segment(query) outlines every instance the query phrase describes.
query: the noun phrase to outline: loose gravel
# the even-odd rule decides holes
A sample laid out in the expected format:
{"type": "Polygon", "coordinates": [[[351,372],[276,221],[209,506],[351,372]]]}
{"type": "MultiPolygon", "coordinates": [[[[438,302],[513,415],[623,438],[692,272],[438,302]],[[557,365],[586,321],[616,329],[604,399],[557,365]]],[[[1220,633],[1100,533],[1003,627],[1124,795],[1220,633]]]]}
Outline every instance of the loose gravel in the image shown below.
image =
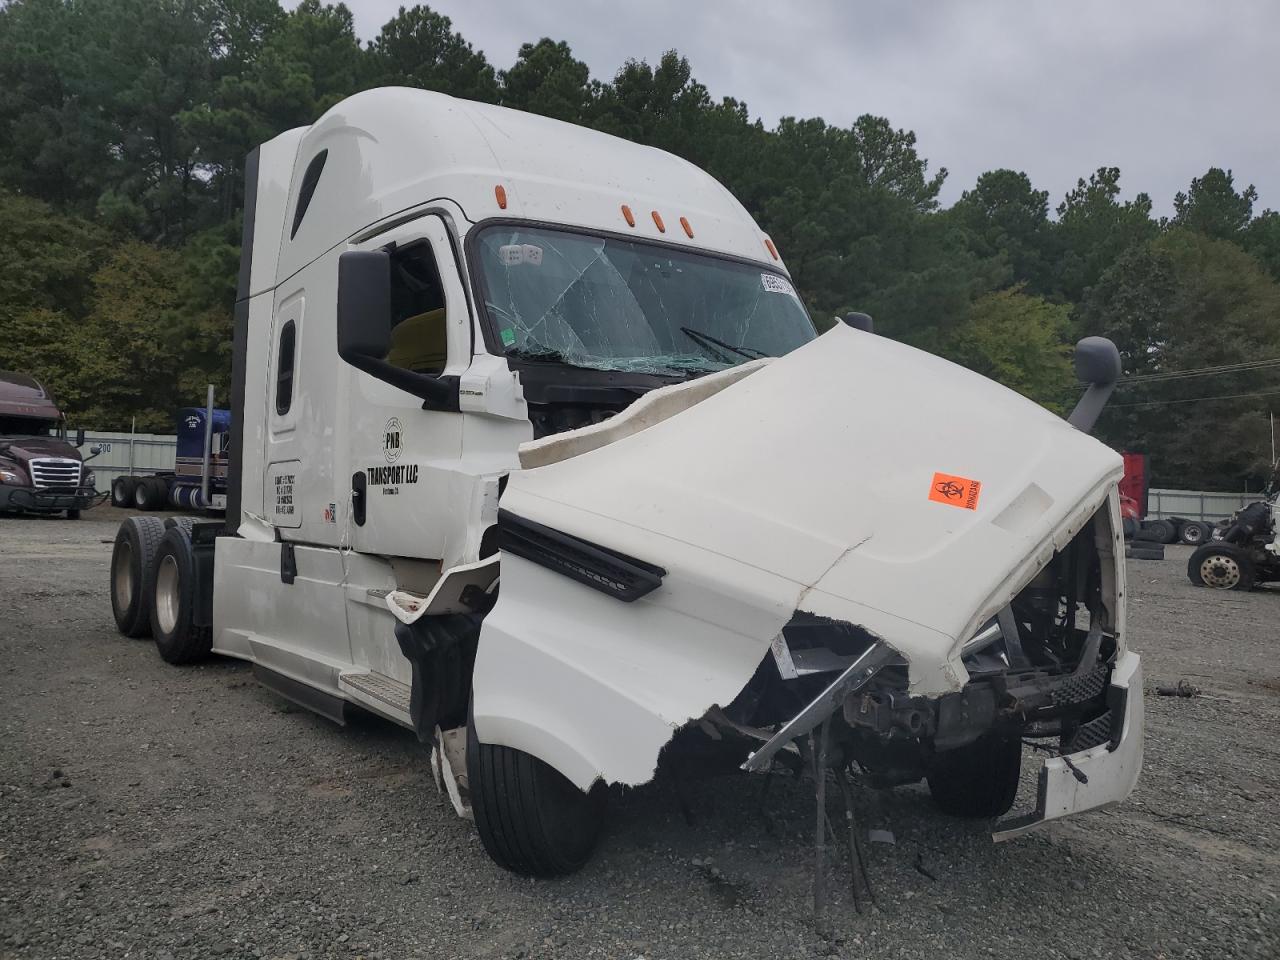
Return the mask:
{"type": "MultiPolygon", "coordinates": [[[[472,828],[435,792],[423,750],[410,733],[369,717],[338,728],[256,685],[246,664],[218,659],[188,669],[166,666],[150,642],[124,639],[114,632],[107,591],[108,563],[118,512],[102,507],[79,521],[0,518],[0,958],[606,958],[839,957],[1196,958],[1280,956],[1280,738],[1280,588],[1237,594],[1193,588],[1185,578],[1186,548],[1169,548],[1167,561],[1130,561],[1130,644],[1143,654],[1148,687],[1145,770],[1133,798],[1116,808],[1057,823],[1016,842],[993,845],[984,824],[947,819],[935,811],[922,787],[858,792],[863,824],[893,833],[894,843],[868,845],[879,908],[859,916],[851,906],[844,862],[838,859],[830,884],[831,936],[818,937],[812,921],[812,790],[778,777],[762,807],[758,780],[730,775],[676,785],[667,780],[615,795],[599,852],[582,873],[561,881],[528,881],[503,872],[488,861],[472,828]],[[1185,678],[1208,695],[1185,700],[1155,696],[1154,687],[1185,678]]],[[[1028,755],[1020,804],[1031,804],[1034,757],[1028,755]]]]}

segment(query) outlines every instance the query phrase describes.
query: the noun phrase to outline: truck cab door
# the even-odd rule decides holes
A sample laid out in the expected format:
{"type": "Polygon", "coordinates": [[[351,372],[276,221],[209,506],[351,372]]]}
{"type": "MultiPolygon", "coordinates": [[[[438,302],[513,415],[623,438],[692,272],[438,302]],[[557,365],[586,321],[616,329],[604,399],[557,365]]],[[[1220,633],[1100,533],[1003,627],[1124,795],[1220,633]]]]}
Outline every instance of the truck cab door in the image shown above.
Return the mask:
{"type": "MultiPolygon", "coordinates": [[[[423,400],[352,366],[347,368],[351,379],[346,410],[350,457],[350,538],[343,537],[358,552],[433,560],[443,557],[448,515],[457,501],[456,468],[462,453],[463,415],[457,411],[424,409],[423,400]]],[[[462,376],[471,361],[473,323],[448,228],[440,216],[427,215],[377,237],[366,248],[390,250],[391,258],[392,332],[388,363],[414,372],[445,376],[462,376]]]]}

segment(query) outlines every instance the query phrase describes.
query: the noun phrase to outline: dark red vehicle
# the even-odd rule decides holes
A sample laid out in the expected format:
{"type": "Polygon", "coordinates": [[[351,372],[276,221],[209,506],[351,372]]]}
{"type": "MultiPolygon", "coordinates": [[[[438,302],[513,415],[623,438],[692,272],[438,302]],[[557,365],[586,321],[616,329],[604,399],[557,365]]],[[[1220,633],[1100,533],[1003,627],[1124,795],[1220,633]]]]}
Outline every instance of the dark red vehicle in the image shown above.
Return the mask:
{"type": "Polygon", "coordinates": [[[0,370],[0,512],[65,513],[68,518],[75,519],[98,498],[93,472],[84,467],[85,460],[79,449],[84,443],[83,431],[79,431],[74,443],[68,439],[64,417],[49,392],[35,379],[24,374],[0,370]]]}

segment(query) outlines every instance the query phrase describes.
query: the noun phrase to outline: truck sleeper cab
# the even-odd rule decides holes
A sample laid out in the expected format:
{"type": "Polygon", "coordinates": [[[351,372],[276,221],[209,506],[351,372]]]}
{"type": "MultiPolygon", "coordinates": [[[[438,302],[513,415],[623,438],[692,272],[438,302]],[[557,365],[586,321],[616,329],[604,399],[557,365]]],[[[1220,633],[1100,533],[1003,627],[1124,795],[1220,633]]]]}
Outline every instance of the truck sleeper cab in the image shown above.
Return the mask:
{"type": "MultiPolygon", "coordinates": [[[[749,770],[799,762],[809,737],[824,729],[832,767],[856,765],[881,785],[927,779],[942,809],[969,816],[1002,816],[1014,801],[1023,737],[1042,737],[1058,755],[1043,764],[1036,809],[1009,831],[1124,799],[1141,767],[1141,665],[1125,643],[1117,456],[1079,430],[1004,388],[944,361],[843,323],[819,338],[770,239],[717,181],[675,156],[553,120],[415,90],[388,88],[349,97],[308,128],[285,132],[250,155],[233,370],[233,431],[225,526],[132,517],[118,534],[111,595],[121,631],[155,637],[162,656],[178,663],[213,652],[249,660],[265,685],[339,722],[352,704],[409,727],[432,746],[433,771],[461,814],[473,816],[488,853],[504,867],[534,876],[567,873],[587,860],[595,840],[605,785],[646,783],[661,761],[713,744],[749,770]]],[[[1081,369],[1101,385],[1116,373],[1085,349],[1081,369]]],[[[1093,390],[1073,417],[1085,427],[1101,401],[1093,390]]]]}

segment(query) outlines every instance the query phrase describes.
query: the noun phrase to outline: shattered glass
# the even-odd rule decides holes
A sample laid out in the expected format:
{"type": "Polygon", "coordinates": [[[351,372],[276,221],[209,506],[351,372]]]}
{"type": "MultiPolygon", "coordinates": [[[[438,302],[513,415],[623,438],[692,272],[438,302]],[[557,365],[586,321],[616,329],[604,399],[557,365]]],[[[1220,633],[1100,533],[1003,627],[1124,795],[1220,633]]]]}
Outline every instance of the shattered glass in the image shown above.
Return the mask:
{"type": "Polygon", "coordinates": [[[545,229],[504,225],[484,228],[477,241],[486,310],[508,355],[529,360],[548,360],[592,369],[665,375],[684,375],[722,370],[763,356],[781,356],[815,337],[813,325],[786,277],[760,267],[645,243],[545,229]]]}

